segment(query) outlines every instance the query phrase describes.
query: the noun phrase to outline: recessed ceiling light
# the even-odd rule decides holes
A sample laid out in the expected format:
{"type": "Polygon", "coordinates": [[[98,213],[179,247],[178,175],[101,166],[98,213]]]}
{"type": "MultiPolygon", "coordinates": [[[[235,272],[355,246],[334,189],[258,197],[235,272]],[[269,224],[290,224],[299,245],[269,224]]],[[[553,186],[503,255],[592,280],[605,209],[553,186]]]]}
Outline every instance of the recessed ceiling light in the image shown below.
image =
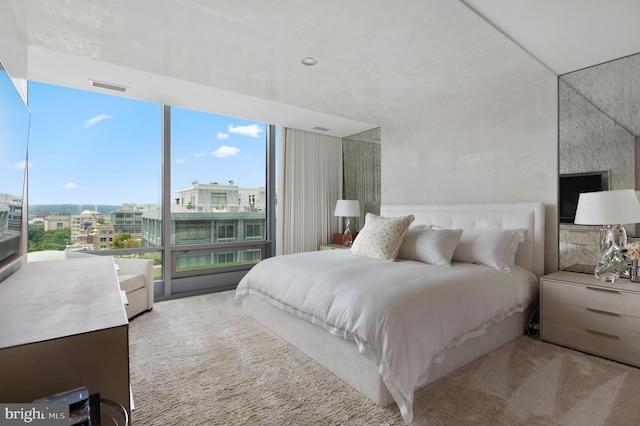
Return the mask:
{"type": "Polygon", "coordinates": [[[301,60],[301,63],[307,66],[313,66],[317,64],[319,62],[314,58],[310,57],[306,57],[301,60]]]}

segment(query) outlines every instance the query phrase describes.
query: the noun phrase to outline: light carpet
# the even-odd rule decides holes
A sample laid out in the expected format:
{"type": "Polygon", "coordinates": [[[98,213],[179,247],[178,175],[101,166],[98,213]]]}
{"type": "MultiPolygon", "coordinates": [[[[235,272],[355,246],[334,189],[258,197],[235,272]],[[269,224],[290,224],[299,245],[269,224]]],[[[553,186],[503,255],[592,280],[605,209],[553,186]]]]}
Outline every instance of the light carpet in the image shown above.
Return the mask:
{"type": "MultiPolygon", "coordinates": [[[[133,319],[130,325],[130,357],[131,383],[135,405],[132,421],[136,425],[404,425],[397,406],[379,407],[290,345],[243,314],[231,291],[160,302],[151,311],[133,319]]],[[[640,425],[640,370],[523,336],[415,393],[414,425],[640,425]]]]}

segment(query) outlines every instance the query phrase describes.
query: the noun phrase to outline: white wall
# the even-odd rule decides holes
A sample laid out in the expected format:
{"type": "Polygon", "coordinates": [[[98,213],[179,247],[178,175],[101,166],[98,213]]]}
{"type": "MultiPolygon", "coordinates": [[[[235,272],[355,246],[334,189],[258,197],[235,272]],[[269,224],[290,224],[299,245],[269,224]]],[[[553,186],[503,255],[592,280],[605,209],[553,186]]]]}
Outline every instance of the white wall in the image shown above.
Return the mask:
{"type": "Polygon", "coordinates": [[[557,238],[558,157],[557,120],[557,77],[549,72],[548,77],[494,94],[437,110],[414,111],[404,122],[382,128],[382,149],[381,157],[382,179],[381,192],[382,204],[423,203],[539,201],[546,204],[545,272],[557,270],[558,243],[557,238]]]}

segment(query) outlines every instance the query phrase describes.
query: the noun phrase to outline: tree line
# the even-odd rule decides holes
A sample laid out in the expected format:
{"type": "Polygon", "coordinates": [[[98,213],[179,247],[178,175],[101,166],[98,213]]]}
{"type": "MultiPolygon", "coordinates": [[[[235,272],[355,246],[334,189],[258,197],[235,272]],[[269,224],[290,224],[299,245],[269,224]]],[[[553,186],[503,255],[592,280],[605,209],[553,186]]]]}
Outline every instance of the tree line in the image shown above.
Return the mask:
{"type": "MultiPolygon", "coordinates": [[[[32,252],[48,250],[54,250],[58,251],[65,250],[67,246],[72,244],[71,237],[71,228],[65,228],[58,230],[43,230],[41,227],[29,225],[28,230],[28,252],[32,252]]],[[[114,237],[111,248],[136,248],[141,246],[141,241],[132,238],[130,234],[126,233],[122,233],[114,237]]]]}
{"type": "Polygon", "coordinates": [[[40,227],[30,225],[28,228],[28,252],[32,252],[48,250],[65,250],[66,246],[71,245],[71,228],[65,228],[58,230],[51,230],[45,231],[40,227]]]}

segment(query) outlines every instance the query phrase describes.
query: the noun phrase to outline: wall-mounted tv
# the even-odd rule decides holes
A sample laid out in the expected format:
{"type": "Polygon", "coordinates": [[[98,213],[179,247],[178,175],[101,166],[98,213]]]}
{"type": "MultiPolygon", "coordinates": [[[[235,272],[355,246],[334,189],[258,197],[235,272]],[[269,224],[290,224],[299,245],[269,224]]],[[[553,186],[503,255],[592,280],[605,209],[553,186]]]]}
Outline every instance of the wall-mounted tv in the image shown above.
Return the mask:
{"type": "Polygon", "coordinates": [[[574,174],[562,174],[559,178],[559,217],[560,223],[574,223],[579,195],[581,193],[609,190],[609,171],[594,172],[574,174]]]}
{"type": "Polygon", "coordinates": [[[27,151],[30,117],[30,112],[10,77],[2,64],[0,62],[0,269],[12,260],[12,256],[20,250],[21,236],[23,221],[23,212],[26,212],[24,190],[25,183],[27,151]]]}

